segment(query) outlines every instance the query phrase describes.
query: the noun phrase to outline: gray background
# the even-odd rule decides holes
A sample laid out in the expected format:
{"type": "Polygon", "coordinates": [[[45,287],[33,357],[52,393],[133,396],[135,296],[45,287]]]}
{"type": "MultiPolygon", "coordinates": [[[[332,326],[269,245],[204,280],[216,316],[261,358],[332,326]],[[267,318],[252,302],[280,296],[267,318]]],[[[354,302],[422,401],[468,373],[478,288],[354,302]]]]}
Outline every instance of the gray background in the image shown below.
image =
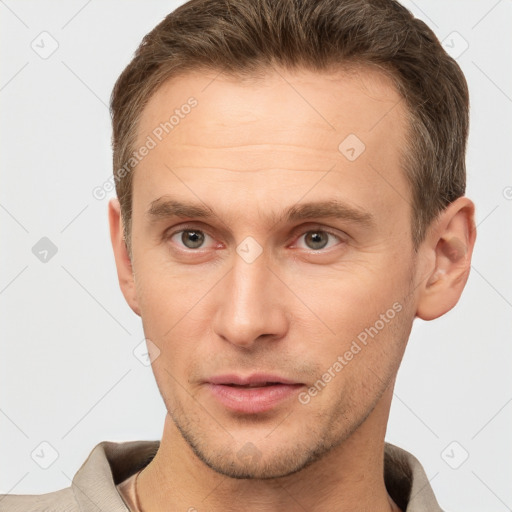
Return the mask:
{"type": "MultiPolygon", "coordinates": [[[[160,439],[165,412],[150,369],[141,362],[143,335],[139,319],[128,309],[118,287],[107,227],[107,199],[99,201],[91,195],[94,187],[102,184],[111,174],[110,119],[107,107],[111,88],[144,34],[179,3],[159,1],[26,1],[0,0],[1,73],[0,78],[1,123],[0,256],[1,345],[0,352],[0,491],[22,494],[47,492],[69,486],[73,476],[95,444],[104,440],[160,439]]],[[[512,1],[417,1],[403,3],[432,28],[457,57],[469,83],[472,104],[468,162],[468,194],[477,204],[478,237],[471,276],[459,305],[443,318],[427,323],[417,320],[397,382],[387,439],[414,453],[423,464],[441,505],[447,510],[471,512],[512,510],[512,459],[511,455],[512,391],[511,353],[512,263],[511,223],[512,195],[511,155],[512,83],[512,1]]]]}

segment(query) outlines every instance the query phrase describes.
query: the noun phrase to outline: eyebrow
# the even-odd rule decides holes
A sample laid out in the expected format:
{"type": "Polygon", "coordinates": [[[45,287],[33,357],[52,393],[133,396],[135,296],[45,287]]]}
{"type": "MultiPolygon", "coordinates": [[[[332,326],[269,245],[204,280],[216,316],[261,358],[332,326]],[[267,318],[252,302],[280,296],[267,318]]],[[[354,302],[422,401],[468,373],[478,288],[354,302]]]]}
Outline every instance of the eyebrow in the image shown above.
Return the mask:
{"type": "Polygon", "coordinates": [[[294,205],[284,213],[283,217],[288,221],[306,220],[313,218],[336,218],[349,221],[369,227],[373,224],[373,215],[368,212],[341,202],[337,200],[328,200],[330,201],[313,202],[294,205]]]}
{"type": "Polygon", "coordinates": [[[209,218],[215,216],[214,212],[208,206],[183,202],[167,198],[165,195],[151,202],[147,214],[155,219],[173,217],[178,217],[183,218],[188,217],[209,218]]]}
{"type": "MultiPolygon", "coordinates": [[[[274,225],[284,220],[288,222],[318,218],[335,218],[350,221],[365,227],[371,227],[374,223],[374,216],[370,213],[359,208],[351,206],[337,200],[330,200],[326,201],[311,202],[293,205],[282,213],[276,215],[275,213],[270,215],[274,225]]],[[[211,208],[203,204],[184,202],[173,199],[168,196],[163,196],[151,202],[146,214],[153,220],[165,219],[173,217],[186,218],[196,218],[209,219],[217,216],[211,208]]]]}

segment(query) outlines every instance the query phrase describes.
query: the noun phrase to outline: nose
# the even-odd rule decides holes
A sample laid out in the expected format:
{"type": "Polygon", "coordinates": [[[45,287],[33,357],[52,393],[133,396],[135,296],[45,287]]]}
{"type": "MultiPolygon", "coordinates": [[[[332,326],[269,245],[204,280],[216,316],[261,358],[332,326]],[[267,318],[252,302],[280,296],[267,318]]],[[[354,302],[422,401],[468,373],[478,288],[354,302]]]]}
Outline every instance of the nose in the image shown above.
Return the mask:
{"type": "Polygon", "coordinates": [[[218,294],[218,301],[213,320],[213,331],[224,340],[234,345],[249,349],[263,340],[276,340],[282,338],[286,333],[289,327],[289,316],[286,312],[285,296],[283,285],[268,266],[266,259],[262,254],[256,261],[249,263],[245,261],[239,255],[234,255],[234,263],[232,269],[222,281],[222,286],[218,294]]]}

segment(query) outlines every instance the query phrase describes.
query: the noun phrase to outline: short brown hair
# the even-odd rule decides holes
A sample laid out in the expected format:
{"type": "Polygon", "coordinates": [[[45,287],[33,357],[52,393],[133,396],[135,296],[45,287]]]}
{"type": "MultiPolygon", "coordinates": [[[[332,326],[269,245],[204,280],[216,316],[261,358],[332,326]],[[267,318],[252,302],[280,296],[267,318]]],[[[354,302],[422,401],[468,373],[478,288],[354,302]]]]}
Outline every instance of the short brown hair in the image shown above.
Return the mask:
{"type": "Polygon", "coordinates": [[[459,66],[446,52],[430,28],[395,0],[190,0],[171,13],[144,38],[133,59],[117,80],[111,96],[113,160],[116,187],[125,228],[125,238],[129,246],[131,219],[132,172],[123,172],[123,180],[116,176],[116,169],[126,168],[135,142],[140,116],[149,99],[165,81],[184,72],[203,68],[222,71],[236,77],[255,75],[275,64],[287,69],[302,68],[324,72],[340,64],[359,64],[377,66],[390,76],[406,103],[409,122],[407,147],[403,153],[405,170],[412,189],[412,231],[415,248],[423,240],[427,227],[443,209],[465,192],[465,154],[469,120],[469,98],[467,84],[459,66]]]}

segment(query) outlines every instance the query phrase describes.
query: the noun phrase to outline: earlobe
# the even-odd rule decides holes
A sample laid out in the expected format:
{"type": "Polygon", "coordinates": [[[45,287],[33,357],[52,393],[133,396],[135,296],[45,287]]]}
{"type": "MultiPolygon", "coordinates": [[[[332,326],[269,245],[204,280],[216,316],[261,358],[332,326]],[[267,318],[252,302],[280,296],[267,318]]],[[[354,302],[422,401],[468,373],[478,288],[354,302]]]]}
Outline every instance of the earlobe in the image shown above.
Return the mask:
{"type": "Polygon", "coordinates": [[[474,204],[467,197],[461,197],[449,205],[440,215],[431,227],[427,236],[420,249],[429,265],[421,283],[416,316],[424,320],[431,320],[443,315],[454,307],[458,301],[467,281],[471,266],[471,258],[476,236],[476,230],[474,220],[474,204]]]}
{"type": "Polygon", "coordinates": [[[119,201],[116,198],[109,201],[109,219],[111,240],[113,249],[120,288],[129,306],[136,314],[140,316],[140,309],[138,304],[133,272],[132,263],[124,237],[124,230],[119,201]]]}

